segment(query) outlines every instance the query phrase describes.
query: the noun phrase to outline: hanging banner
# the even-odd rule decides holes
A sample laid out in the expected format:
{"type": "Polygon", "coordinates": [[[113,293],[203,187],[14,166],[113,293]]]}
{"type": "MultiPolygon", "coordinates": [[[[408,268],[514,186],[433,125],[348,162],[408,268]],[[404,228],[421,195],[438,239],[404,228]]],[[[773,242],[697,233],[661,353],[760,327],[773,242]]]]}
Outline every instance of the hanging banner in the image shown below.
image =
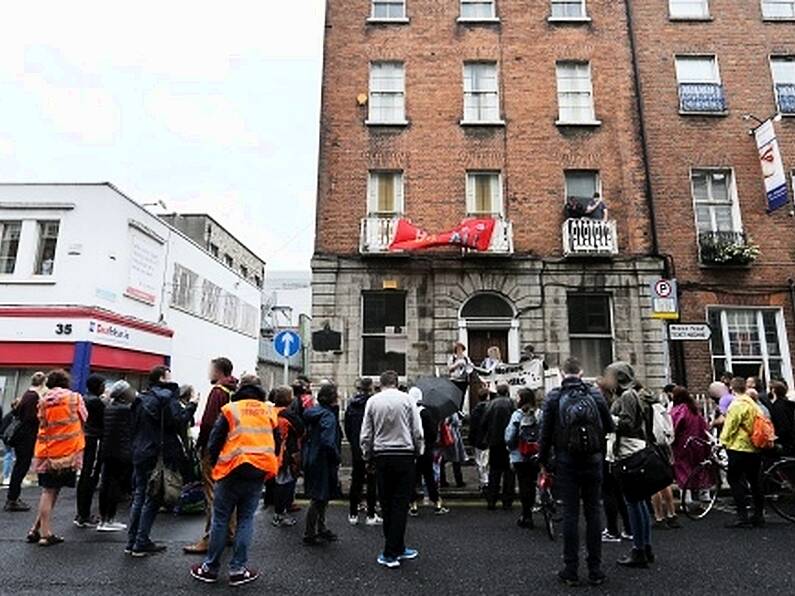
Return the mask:
{"type": "Polygon", "coordinates": [[[389,251],[411,251],[444,246],[458,246],[479,251],[488,251],[495,225],[495,218],[483,218],[481,219],[467,219],[452,230],[437,234],[428,234],[405,219],[400,219],[397,224],[394,238],[389,247],[389,251]]]}
{"type": "Polygon", "coordinates": [[[778,142],[776,136],[772,120],[767,120],[754,131],[761,164],[767,197],[768,213],[772,212],[788,204],[789,200],[786,176],[778,142]]]}

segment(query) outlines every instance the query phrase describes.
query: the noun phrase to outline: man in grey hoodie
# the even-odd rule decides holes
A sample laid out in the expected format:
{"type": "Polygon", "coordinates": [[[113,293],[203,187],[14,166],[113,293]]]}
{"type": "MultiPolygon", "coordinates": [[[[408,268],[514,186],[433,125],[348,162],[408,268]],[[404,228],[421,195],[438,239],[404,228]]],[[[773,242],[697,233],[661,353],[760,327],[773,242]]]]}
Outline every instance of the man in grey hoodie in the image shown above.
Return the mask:
{"type": "Polygon", "coordinates": [[[382,390],[367,401],[360,437],[360,442],[363,459],[371,466],[375,464],[379,499],[381,504],[385,542],[384,552],[377,559],[378,563],[389,568],[398,568],[401,561],[416,558],[419,552],[405,547],[405,532],[409,508],[414,486],[415,458],[423,452],[424,438],[419,411],[408,394],[397,389],[399,377],[393,370],[382,373],[380,380],[382,390]]]}

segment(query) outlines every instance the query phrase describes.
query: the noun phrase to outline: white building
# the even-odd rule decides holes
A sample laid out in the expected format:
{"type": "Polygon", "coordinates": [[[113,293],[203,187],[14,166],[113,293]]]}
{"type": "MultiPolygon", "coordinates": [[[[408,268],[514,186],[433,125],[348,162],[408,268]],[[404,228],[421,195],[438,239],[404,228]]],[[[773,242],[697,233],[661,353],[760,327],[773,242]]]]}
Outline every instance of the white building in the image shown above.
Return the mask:
{"type": "Polygon", "coordinates": [[[139,388],[145,384],[145,373],[158,363],[171,366],[176,381],[193,385],[206,395],[208,361],[221,354],[234,361],[236,374],[255,371],[257,362],[261,295],[259,288],[106,182],[99,184],[0,184],[0,400],[5,406],[25,389],[32,371],[60,366],[71,370],[76,388],[83,389],[87,375],[96,371],[110,379],[126,378],[139,388]]]}

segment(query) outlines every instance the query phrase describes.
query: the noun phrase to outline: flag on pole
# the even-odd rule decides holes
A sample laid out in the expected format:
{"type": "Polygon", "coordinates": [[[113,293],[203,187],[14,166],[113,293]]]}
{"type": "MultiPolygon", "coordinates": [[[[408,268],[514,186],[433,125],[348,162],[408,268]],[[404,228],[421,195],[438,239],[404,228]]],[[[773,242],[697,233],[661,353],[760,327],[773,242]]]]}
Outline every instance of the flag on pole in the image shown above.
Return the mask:
{"type": "Polygon", "coordinates": [[[488,251],[495,225],[495,218],[473,218],[466,219],[453,229],[448,231],[436,234],[428,234],[405,219],[400,219],[396,227],[394,238],[389,247],[389,251],[411,251],[444,246],[458,246],[479,251],[488,251]]]}
{"type": "Polygon", "coordinates": [[[786,176],[779,146],[772,121],[768,119],[757,128],[754,132],[759,153],[767,197],[768,213],[772,212],[788,204],[789,199],[786,176]]]}

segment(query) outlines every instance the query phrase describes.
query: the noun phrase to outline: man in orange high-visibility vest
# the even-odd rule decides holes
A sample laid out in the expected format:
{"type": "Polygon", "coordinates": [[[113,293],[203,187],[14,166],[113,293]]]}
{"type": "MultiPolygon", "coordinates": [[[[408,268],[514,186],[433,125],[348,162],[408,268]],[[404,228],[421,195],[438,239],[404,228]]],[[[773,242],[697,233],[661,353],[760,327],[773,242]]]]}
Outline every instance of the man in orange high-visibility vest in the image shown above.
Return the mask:
{"type": "Polygon", "coordinates": [[[229,570],[229,585],[236,586],[257,580],[258,572],[248,567],[248,550],[253,534],[253,520],[265,480],[277,474],[278,422],[277,413],[272,404],[266,402],[266,393],[260,385],[244,385],[232,397],[232,401],[223,407],[210,435],[207,450],[213,466],[212,475],[215,485],[209,545],[205,562],[192,566],[191,574],[195,579],[208,583],[218,582],[221,556],[226,545],[228,524],[232,514],[236,509],[238,523],[229,570]]]}

